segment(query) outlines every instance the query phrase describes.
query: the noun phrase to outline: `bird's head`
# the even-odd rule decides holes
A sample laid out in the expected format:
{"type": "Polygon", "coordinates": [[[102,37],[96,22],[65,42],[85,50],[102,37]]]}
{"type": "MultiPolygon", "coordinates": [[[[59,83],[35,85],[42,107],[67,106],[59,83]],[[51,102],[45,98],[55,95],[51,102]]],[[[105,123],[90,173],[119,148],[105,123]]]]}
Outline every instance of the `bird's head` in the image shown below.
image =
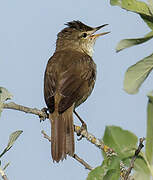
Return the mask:
{"type": "Polygon", "coordinates": [[[108,24],[105,24],[94,28],[86,25],[79,21],[74,21],[66,23],[67,27],[62,30],[62,31],[58,33],[58,36],[56,46],[56,50],[60,50],[71,49],[87,53],[91,57],[93,53],[93,49],[96,39],[99,37],[109,33],[110,32],[105,32],[97,34],[94,33],[108,24]]]}

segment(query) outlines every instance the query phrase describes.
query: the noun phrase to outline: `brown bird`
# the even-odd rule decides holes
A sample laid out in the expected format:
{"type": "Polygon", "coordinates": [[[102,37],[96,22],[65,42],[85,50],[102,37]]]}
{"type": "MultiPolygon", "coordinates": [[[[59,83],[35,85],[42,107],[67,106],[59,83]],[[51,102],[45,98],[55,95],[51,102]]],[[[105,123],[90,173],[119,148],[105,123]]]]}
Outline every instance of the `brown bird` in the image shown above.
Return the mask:
{"type": "Polygon", "coordinates": [[[44,80],[44,97],[49,110],[49,117],[51,124],[51,152],[53,160],[54,161],[58,162],[66,157],[67,154],[73,157],[74,153],[74,136],[73,117],[73,113],[74,109],[86,100],[93,90],[96,78],[96,65],[92,58],[93,51],[93,47],[97,38],[110,32],[106,32],[98,34],[93,34],[98,30],[107,25],[107,24],[93,28],[86,25],[79,21],[74,21],[66,23],[67,27],[57,34],[56,48],[55,52],[49,60],[46,68],[44,80]]]}

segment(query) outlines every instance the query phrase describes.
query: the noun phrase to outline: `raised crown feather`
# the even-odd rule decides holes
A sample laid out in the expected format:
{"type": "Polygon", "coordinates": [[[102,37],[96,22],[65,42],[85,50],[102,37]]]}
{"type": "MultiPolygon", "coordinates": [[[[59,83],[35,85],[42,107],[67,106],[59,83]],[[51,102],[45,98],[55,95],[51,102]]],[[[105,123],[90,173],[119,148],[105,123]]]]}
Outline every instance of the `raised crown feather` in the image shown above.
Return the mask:
{"type": "Polygon", "coordinates": [[[93,30],[93,28],[84,24],[80,21],[76,20],[78,21],[73,20],[75,21],[68,22],[64,25],[66,25],[70,28],[71,28],[81,31],[89,31],[93,30]]]}

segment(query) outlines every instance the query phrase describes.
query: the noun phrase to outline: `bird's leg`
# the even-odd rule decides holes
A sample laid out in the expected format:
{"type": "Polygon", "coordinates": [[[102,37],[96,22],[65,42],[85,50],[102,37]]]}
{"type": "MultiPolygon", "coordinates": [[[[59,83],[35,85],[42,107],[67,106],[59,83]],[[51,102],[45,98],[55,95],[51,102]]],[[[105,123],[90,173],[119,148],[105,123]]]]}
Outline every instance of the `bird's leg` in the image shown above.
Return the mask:
{"type": "Polygon", "coordinates": [[[81,135],[81,131],[86,130],[87,132],[87,125],[82,119],[76,111],[74,109],[74,113],[80,121],[82,125],[81,124],[80,133],[76,135],[81,136],[78,140],[80,140],[84,137],[81,135]]]}

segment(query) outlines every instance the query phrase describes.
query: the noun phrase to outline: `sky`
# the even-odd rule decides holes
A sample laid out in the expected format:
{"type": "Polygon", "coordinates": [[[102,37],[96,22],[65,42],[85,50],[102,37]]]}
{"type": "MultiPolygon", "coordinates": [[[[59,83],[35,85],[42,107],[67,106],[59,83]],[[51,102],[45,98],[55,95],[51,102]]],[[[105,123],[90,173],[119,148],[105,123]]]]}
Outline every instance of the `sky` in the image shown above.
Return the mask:
{"type": "MultiPolygon", "coordinates": [[[[136,134],[139,138],[146,135],[146,123],[147,93],[152,90],[152,84],[153,74],[151,73],[148,78],[142,86],[138,94],[134,95],[127,94],[123,89],[123,85],[124,75],[128,67],[152,53],[153,39],[141,45],[127,49],[119,53],[115,53],[115,47],[120,40],[126,38],[131,38],[142,37],[149,32],[149,28],[138,15],[110,5],[108,1],[97,0],[97,1],[80,0],[74,1],[71,0],[63,1],[58,0],[54,1],[47,0],[43,1],[39,0],[15,0],[11,1],[7,0],[4,1],[0,0],[0,86],[7,88],[15,97],[11,100],[15,103],[30,107],[43,108],[45,104],[43,96],[43,80],[45,68],[48,60],[54,52],[57,33],[63,28],[66,22],[74,20],[79,20],[90,26],[97,26],[108,23],[110,25],[105,27],[103,31],[111,31],[111,33],[98,39],[96,43],[93,58],[97,66],[97,80],[94,90],[92,94],[85,103],[78,107],[77,111],[87,124],[89,132],[93,134],[98,138],[102,138],[106,126],[113,125],[119,126],[136,134]]],[[[11,110],[4,110],[0,118],[0,152],[4,149],[8,141],[9,135],[16,130],[23,130],[23,132],[12,148],[2,159],[2,167],[9,161],[11,165],[7,168],[6,173],[9,179],[22,180],[32,179],[43,180],[41,179],[49,180],[54,179],[59,180],[63,179],[68,180],[85,180],[89,171],[76,161],[70,157],[58,164],[53,162],[51,158],[51,146],[49,142],[42,137],[41,130],[43,130],[50,135],[50,124],[48,120],[40,123],[38,117],[33,115],[11,110]]],[[[100,150],[84,139],[78,142],[75,134],[75,144],[76,154],[82,158],[94,168],[102,163],[102,156],[100,150]]],[[[81,124],[75,117],[75,124],[81,124]]]]}

